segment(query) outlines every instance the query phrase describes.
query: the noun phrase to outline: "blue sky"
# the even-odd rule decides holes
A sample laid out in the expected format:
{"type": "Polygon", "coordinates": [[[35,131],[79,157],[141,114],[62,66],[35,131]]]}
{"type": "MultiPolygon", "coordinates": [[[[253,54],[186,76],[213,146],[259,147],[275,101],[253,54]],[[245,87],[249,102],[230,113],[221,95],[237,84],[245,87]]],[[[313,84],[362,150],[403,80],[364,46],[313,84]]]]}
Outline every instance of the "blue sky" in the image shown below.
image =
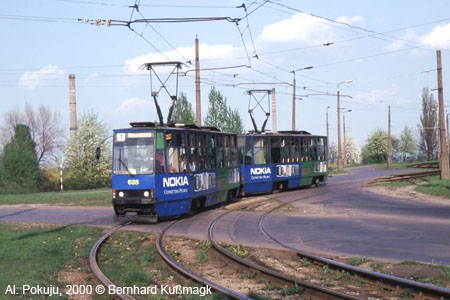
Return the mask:
{"type": "MultiPolygon", "coordinates": [[[[83,17],[122,20],[129,20],[134,0],[119,1],[105,0],[19,0],[1,4],[0,11],[2,46],[0,50],[0,115],[15,107],[24,107],[26,102],[37,108],[42,103],[60,111],[64,126],[69,127],[69,99],[68,74],[76,75],[78,116],[92,109],[111,129],[128,126],[129,122],[157,119],[150,95],[148,72],[137,69],[142,63],[169,60],[185,62],[194,58],[194,40],[197,34],[200,40],[200,68],[213,68],[240,65],[251,65],[251,67],[201,72],[202,84],[202,118],[206,116],[208,102],[207,95],[213,85],[226,96],[229,105],[239,109],[248,130],[252,124],[247,114],[249,97],[243,93],[248,89],[276,89],[278,117],[278,129],[291,129],[292,85],[292,70],[313,66],[310,70],[296,71],[297,95],[305,95],[297,102],[296,117],[297,128],[319,134],[326,134],[325,115],[329,105],[331,140],[336,140],[336,97],[332,95],[323,96],[315,94],[336,94],[336,83],[351,79],[352,83],[340,85],[341,94],[353,97],[343,97],[341,106],[352,111],[346,115],[347,130],[362,146],[369,132],[378,127],[387,128],[387,106],[392,104],[393,134],[398,135],[405,125],[416,128],[420,117],[421,91],[423,87],[437,88],[436,72],[421,73],[436,68],[436,49],[442,49],[444,84],[444,96],[448,86],[448,66],[450,62],[450,20],[448,1],[337,1],[269,1],[253,12],[263,1],[244,1],[252,13],[240,23],[244,44],[235,24],[224,21],[201,23],[152,24],[153,28],[139,24],[130,26],[154,46],[149,43],[126,27],[118,26],[111,27],[90,25],[76,20],[83,17]],[[46,17],[39,21],[29,21],[30,17],[46,17]],[[250,56],[257,54],[260,59],[246,57],[245,47],[250,56]],[[253,44],[247,28],[247,20],[253,39],[253,44]],[[334,43],[329,46],[321,46],[326,43],[334,43]]],[[[243,1],[160,1],[140,0],[140,12],[147,18],[227,16],[240,19],[245,16],[244,8],[237,8],[243,1]]],[[[189,101],[195,102],[194,66],[188,64],[182,71],[189,71],[187,76],[180,77],[179,90],[186,93],[189,101]]],[[[160,102],[166,116],[169,103],[168,98],[161,94],[160,102]]],[[[263,117],[259,111],[254,111],[261,125],[263,117]]],[[[135,10],[132,19],[142,18],[135,10]]],[[[160,72],[163,76],[167,71],[161,68],[160,72]]],[[[175,84],[169,80],[169,88],[175,84]]]]}

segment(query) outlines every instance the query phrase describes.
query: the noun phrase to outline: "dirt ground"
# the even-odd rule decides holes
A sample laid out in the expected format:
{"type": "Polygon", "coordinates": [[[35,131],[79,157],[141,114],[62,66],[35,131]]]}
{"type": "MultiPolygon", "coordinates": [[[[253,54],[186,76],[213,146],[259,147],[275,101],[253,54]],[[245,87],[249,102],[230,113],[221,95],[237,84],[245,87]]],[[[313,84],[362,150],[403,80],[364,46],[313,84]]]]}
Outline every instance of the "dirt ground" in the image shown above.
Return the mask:
{"type": "Polygon", "coordinates": [[[450,201],[449,199],[437,196],[424,194],[419,192],[415,191],[416,185],[411,185],[404,187],[393,188],[389,188],[384,186],[379,185],[377,186],[364,187],[363,189],[367,191],[384,195],[396,198],[407,200],[413,200],[426,203],[442,205],[449,205],[450,201]]]}
{"type": "MultiPolygon", "coordinates": [[[[294,252],[256,248],[247,248],[237,245],[231,245],[224,243],[219,243],[225,248],[239,256],[253,262],[279,271],[292,277],[366,299],[406,299],[412,296],[410,291],[392,287],[382,284],[375,285],[371,282],[357,276],[353,276],[346,272],[337,271],[325,266],[316,265],[305,259],[300,258],[294,252]]],[[[200,275],[231,289],[247,295],[253,292],[267,297],[279,299],[307,299],[284,295],[285,290],[257,277],[255,272],[237,267],[211,249],[209,242],[171,237],[164,242],[168,245],[168,250],[175,254],[177,261],[200,275]]],[[[344,259],[336,257],[328,257],[335,260],[379,272],[450,288],[450,268],[421,264],[414,262],[406,261],[398,264],[374,261],[363,257],[344,259]]]]}

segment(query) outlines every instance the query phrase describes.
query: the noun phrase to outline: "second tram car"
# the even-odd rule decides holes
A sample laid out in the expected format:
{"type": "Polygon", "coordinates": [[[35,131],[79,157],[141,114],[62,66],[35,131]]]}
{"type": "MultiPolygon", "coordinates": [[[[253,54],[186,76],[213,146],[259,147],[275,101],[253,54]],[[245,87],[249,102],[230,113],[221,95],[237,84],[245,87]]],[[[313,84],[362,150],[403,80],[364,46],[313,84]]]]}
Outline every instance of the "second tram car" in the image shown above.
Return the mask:
{"type": "Polygon", "coordinates": [[[327,182],[327,144],[326,137],[322,136],[315,136],[305,131],[281,131],[277,133],[247,134],[238,136],[238,146],[240,150],[242,159],[240,168],[241,178],[241,194],[246,195],[256,193],[267,193],[277,189],[282,190],[288,188],[293,188],[303,186],[318,185],[322,182],[327,182]]]}
{"type": "Polygon", "coordinates": [[[161,217],[167,217],[187,214],[201,208],[211,206],[238,196],[240,184],[237,134],[223,133],[214,128],[199,128],[194,125],[184,125],[180,124],[159,126],[153,123],[144,123],[131,123],[131,128],[114,130],[113,144],[112,198],[116,219],[121,221],[131,216],[135,220],[147,222],[155,222],[161,217]]]}

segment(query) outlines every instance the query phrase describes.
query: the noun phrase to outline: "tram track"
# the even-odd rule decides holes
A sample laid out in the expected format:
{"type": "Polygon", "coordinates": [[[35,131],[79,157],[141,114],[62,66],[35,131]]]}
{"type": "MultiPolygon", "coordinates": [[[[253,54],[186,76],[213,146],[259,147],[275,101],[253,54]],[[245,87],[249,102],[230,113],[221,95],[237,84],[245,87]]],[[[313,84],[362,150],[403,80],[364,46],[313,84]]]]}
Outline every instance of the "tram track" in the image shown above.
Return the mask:
{"type": "MultiPolygon", "coordinates": [[[[320,265],[327,265],[331,268],[341,271],[347,272],[351,274],[356,275],[374,282],[374,284],[380,283],[387,283],[395,288],[400,287],[409,289],[413,291],[418,299],[430,300],[435,299],[443,300],[444,299],[450,299],[450,289],[423,283],[416,281],[403,278],[369,270],[346,264],[301,250],[290,246],[277,239],[268,231],[264,225],[264,222],[268,215],[285,206],[301,200],[304,200],[315,196],[316,194],[301,198],[293,199],[269,210],[262,214],[259,220],[259,227],[263,234],[280,246],[285,249],[295,252],[297,256],[308,259],[310,261],[320,265]]],[[[399,174],[405,176],[408,174],[399,174]]],[[[427,172],[419,172],[423,174],[427,172]]]]}
{"type": "Polygon", "coordinates": [[[200,275],[190,270],[181,264],[176,261],[165,249],[163,243],[164,238],[170,228],[174,225],[181,221],[176,221],[169,226],[164,229],[157,239],[156,244],[157,251],[160,256],[169,267],[173,270],[181,274],[186,277],[204,285],[209,286],[216,291],[224,294],[233,299],[246,300],[251,300],[251,298],[227,288],[200,275]]]}
{"type": "MultiPolygon", "coordinates": [[[[101,248],[104,243],[108,240],[110,236],[118,230],[128,225],[130,223],[125,223],[127,224],[122,224],[115,227],[102,236],[93,246],[90,251],[89,257],[89,261],[90,267],[95,276],[102,284],[108,291],[108,288],[115,285],[101,270],[98,264],[97,258],[101,248]]],[[[126,294],[115,293],[116,297],[123,300],[135,300],[134,298],[126,294]]],[[[114,288],[115,291],[118,290],[114,288]]]]}
{"type": "Polygon", "coordinates": [[[282,285],[287,286],[301,286],[306,290],[301,294],[307,296],[313,299],[331,299],[335,300],[340,299],[357,300],[361,300],[361,298],[346,294],[326,288],[301,280],[296,279],[270,268],[248,261],[237,256],[230,251],[219,245],[219,244],[214,238],[214,228],[221,219],[231,212],[231,210],[221,215],[211,222],[208,229],[208,239],[216,251],[220,253],[224,257],[241,267],[255,271],[263,275],[264,277],[273,282],[277,282],[282,285]]]}

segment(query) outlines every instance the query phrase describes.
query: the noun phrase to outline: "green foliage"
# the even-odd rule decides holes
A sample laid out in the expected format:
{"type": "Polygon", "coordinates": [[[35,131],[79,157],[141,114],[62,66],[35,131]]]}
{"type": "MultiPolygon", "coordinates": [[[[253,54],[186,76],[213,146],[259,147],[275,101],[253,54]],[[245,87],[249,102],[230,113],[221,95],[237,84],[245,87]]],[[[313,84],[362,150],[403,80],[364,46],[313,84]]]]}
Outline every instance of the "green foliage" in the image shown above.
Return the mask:
{"type": "Polygon", "coordinates": [[[209,101],[208,112],[206,117],[204,120],[204,125],[215,127],[221,130],[221,131],[237,133],[242,133],[244,129],[243,121],[238,110],[236,109],[232,110],[231,108],[227,106],[227,101],[225,97],[219,91],[213,87],[210,92],[208,97],[209,101]]]}
{"type": "Polygon", "coordinates": [[[4,151],[1,160],[1,176],[5,185],[14,185],[18,191],[21,191],[24,186],[27,189],[32,190],[36,188],[38,179],[40,178],[40,173],[38,165],[38,161],[35,150],[35,143],[32,138],[30,130],[28,126],[21,124],[15,126],[14,135],[9,143],[4,147],[4,151]]]}
{"type": "Polygon", "coordinates": [[[387,159],[387,133],[383,130],[378,128],[373,131],[369,136],[362,152],[363,159],[363,163],[376,163],[385,162],[387,159]]]}
{"type": "Polygon", "coordinates": [[[83,115],[78,125],[77,131],[71,140],[67,155],[67,165],[70,170],[65,183],[68,189],[81,189],[103,187],[110,186],[111,178],[111,155],[109,151],[111,144],[106,141],[102,146],[102,155],[98,161],[95,159],[95,152],[96,146],[108,136],[108,131],[105,124],[99,120],[97,114],[90,112],[83,115]]]}
{"type": "Polygon", "coordinates": [[[186,96],[187,95],[182,92],[181,91],[180,96],[175,103],[172,115],[172,122],[176,123],[189,124],[195,124],[195,116],[193,111],[192,104],[187,100],[186,96]]]}
{"type": "Polygon", "coordinates": [[[355,257],[348,259],[347,263],[354,266],[358,266],[364,263],[365,261],[366,263],[367,258],[365,257],[355,257]]]}
{"type": "Polygon", "coordinates": [[[438,140],[437,133],[436,129],[438,125],[437,114],[437,102],[435,101],[432,93],[430,93],[429,88],[423,88],[422,93],[422,114],[420,118],[420,122],[418,126],[420,138],[419,145],[419,150],[422,154],[426,156],[427,160],[432,160],[435,155],[437,151],[437,146],[438,140]]]}
{"type": "Polygon", "coordinates": [[[197,261],[198,263],[202,263],[206,261],[207,260],[207,256],[206,251],[202,250],[197,253],[197,261]]]}
{"type": "Polygon", "coordinates": [[[416,149],[416,143],[412,130],[407,126],[405,126],[401,133],[398,148],[398,150],[402,156],[402,161],[405,161],[408,154],[411,155],[415,155],[416,149]]]}

